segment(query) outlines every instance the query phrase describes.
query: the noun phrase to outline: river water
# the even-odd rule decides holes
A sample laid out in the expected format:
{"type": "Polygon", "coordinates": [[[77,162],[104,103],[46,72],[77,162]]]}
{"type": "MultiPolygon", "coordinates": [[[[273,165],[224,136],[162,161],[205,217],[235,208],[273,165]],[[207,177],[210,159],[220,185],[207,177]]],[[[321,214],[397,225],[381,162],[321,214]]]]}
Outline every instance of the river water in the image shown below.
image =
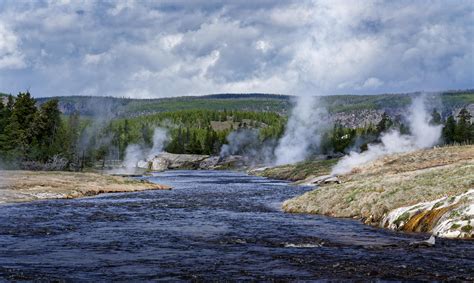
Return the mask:
{"type": "Polygon", "coordinates": [[[474,241],[438,240],[434,248],[414,248],[409,246],[410,242],[425,239],[427,235],[412,235],[368,227],[352,220],[330,218],[314,215],[285,214],[280,210],[281,202],[310,189],[306,187],[296,187],[283,182],[227,171],[167,171],[148,178],[152,181],[173,186],[172,191],[151,191],[110,195],[71,200],[52,200],[0,206],[0,279],[5,280],[123,281],[172,280],[265,280],[352,279],[361,280],[378,278],[384,280],[422,279],[435,280],[455,279],[474,280],[474,241]]]}

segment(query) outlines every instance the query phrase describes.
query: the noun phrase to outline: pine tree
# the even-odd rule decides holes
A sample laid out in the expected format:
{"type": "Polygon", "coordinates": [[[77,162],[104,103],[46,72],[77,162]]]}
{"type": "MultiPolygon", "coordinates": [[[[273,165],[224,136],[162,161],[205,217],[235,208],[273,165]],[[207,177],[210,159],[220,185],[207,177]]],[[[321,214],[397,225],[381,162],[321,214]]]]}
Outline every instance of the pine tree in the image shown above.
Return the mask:
{"type": "Polygon", "coordinates": [[[377,124],[376,128],[379,135],[384,132],[388,130],[393,124],[393,122],[389,116],[385,111],[382,115],[381,121],[377,124]]]}
{"type": "Polygon", "coordinates": [[[437,110],[436,108],[432,110],[431,117],[430,124],[434,125],[438,125],[442,124],[442,118],[440,114],[437,110]]]}
{"type": "Polygon", "coordinates": [[[459,113],[457,117],[458,117],[458,121],[456,127],[454,138],[456,142],[463,143],[470,143],[471,141],[471,137],[473,136],[472,129],[473,131],[472,126],[470,121],[472,117],[470,113],[468,112],[466,108],[463,108],[459,113]]]}
{"type": "Polygon", "coordinates": [[[455,141],[456,123],[456,122],[453,116],[451,114],[447,119],[442,131],[443,138],[445,143],[450,144],[454,142],[455,141]]]}
{"type": "Polygon", "coordinates": [[[79,113],[80,112],[76,111],[75,112],[71,114],[68,118],[68,123],[67,131],[68,129],[67,153],[70,158],[71,159],[75,159],[76,156],[78,156],[77,148],[79,140],[80,132],[80,118],[79,113]]]}
{"type": "Polygon", "coordinates": [[[60,114],[61,114],[58,108],[58,100],[51,100],[41,105],[40,109],[35,113],[31,128],[32,139],[30,145],[31,151],[29,154],[28,158],[33,160],[46,161],[50,157],[56,154],[64,153],[65,145],[61,145],[56,141],[65,139],[65,133],[61,130],[62,126],[60,114]]]}
{"type": "Polygon", "coordinates": [[[8,124],[5,128],[5,136],[6,140],[5,149],[8,153],[8,159],[12,160],[16,158],[26,159],[29,153],[31,144],[34,136],[34,132],[32,126],[37,109],[35,105],[36,101],[31,96],[29,92],[19,94],[12,105],[13,98],[9,98],[9,102],[7,104],[7,108],[12,109],[8,124]]]}

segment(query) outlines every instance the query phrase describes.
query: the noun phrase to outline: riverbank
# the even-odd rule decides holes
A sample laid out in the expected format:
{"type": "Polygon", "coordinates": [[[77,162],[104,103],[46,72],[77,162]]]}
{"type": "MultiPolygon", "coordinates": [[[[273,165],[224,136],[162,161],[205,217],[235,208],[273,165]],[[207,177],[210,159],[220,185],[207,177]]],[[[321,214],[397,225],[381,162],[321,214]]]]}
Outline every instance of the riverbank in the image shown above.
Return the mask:
{"type": "Polygon", "coordinates": [[[298,164],[290,164],[273,167],[263,168],[259,168],[249,171],[249,174],[272,179],[282,180],[286,180],[296,182],[312,179],[321,176],[330,174],[332,167],[337,163],[338,159],[334,158],[335,159],[329,159],[315,160],[297,163],[298,164]]]}
{"type": "Polygon", "coordinates": [[[451,238],[472,238],[474,222],[474,146],[452,146],[387,156],[354,170],[349,174],[339,177],[343,184],[328,184],[316,189],[301,196],[288,200],[283,205],[284,211],[292,213],[311,213],[337,217],[361,219],[366,224],[398,230],[431,233],[437,236],[451,238]]]}
{"type": "Polygon", "coordinates": [[[46,199],[64,199],[77,198],[87,196],[92,196],[104,193],[109,193],[132,192],[147,190],[166,190],[171,188],[164,185],[154,184],[147,181],[118,176],[105,175],[94,173],[87,173],[55,171],[10,171],[0,170],[0,203],[10,203],[23,202],[46,199]]]}

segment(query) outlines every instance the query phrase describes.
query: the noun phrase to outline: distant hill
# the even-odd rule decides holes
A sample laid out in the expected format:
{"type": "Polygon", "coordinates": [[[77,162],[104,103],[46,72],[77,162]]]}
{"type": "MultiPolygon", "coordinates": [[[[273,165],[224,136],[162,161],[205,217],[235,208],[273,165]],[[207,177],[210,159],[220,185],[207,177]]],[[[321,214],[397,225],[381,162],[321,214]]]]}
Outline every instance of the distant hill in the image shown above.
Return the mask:
{"type": "MultiPolygon", "coordinates": [[[[58,99],[65,114],[78,110],[83,114],[87,114],[96,113],[95,108],[112,107],[116,111],[122,114],[132,114],[136,115],[142,112],[158,112],[190,109],[237,110],[270,111],[285,112],[291,107],[291,100],[293,96],[285,95],[254,93],[247,94],[214,94],[202,96],[192,96],[165,98],[149,99],[139,99],[108,97],[80,96],[69,96],[37,98],[37,100],[40,104],[52,99],[58,99]]],[[[407,94],[352,95],[339,95],[323,96],[322,99],[328,107],[330,112],[344,112],[353,110],[368,109],[388,109],[407,106],[410,102],[410,97],[419,93],[409,93],[407,94]]],[[[457,91],[443,92],[440,96],[442,104],[447,108],[456,107],[469,104],[474,103],[474,90],[466,90],[462,91],[457,91]]]]}
{"type": "MultiPolygon", "coordinates": [[[[135,117],[170,111],[195,109],[218,110],[267,111],[275,112],[287,116],[293,105],[295,96],[259,93],[248,93],[246,94],[214,94],[202,96],[192,96],[150,99],[140,99],[109,97],[87,96],[68,96],[37,98],[38,103],[41,104],[52,99],[58,99],[61,111],[67,115],[77,111],[83,116],[99,116],[107,119],[119,117],[135,117]]],[[[377,122],[384,111],[393,117],[399,116],[403,117],[406,113],[406,107],[411,103],[411,98],[419,93],[402,94],[354,95],[333,95],[321,97],[321,103],[331,114],[332,119],[350,127],[354,127],[377,122]]],[[[440,93],[429,93],[432,108],[436,108],[445,117],[452,114],[456,114],[462,107],[467,107],[474,117],[474,90],[460,90],[458,91],[448,91],[440,93]]]]}
{"type": "Polygon", "coordinates": [[[138,99],[107,97],[77,96],[70,96],[39,98],[36,100],[41,104],[52,99],[59,99],[61,111],[65,114],[70,114],[78,110],[82,115],[100,115],[106,112],[110,112],[118,116],[124,117],[131,116],[131,117],[161,112],[195,109],[220,110],[272,111],[284,114],[290,107],[290,96],[269,94],[255,94],[215,94],[204,96],[192,96],[169,98],[145,99],[138,99]]]}

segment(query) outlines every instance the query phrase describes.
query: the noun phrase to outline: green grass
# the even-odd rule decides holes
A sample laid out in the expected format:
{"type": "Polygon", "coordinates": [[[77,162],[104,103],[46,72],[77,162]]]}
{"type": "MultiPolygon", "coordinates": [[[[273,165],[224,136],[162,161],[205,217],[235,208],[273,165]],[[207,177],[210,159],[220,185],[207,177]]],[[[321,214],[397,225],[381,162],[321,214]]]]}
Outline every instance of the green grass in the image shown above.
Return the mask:
{"type": "Polygon", "coordinates": [[[470,225],[466,225],[462,227],[461,230],[462,231],[468,233],[471,231],[472,231],[473,227],[470,225]]]}

